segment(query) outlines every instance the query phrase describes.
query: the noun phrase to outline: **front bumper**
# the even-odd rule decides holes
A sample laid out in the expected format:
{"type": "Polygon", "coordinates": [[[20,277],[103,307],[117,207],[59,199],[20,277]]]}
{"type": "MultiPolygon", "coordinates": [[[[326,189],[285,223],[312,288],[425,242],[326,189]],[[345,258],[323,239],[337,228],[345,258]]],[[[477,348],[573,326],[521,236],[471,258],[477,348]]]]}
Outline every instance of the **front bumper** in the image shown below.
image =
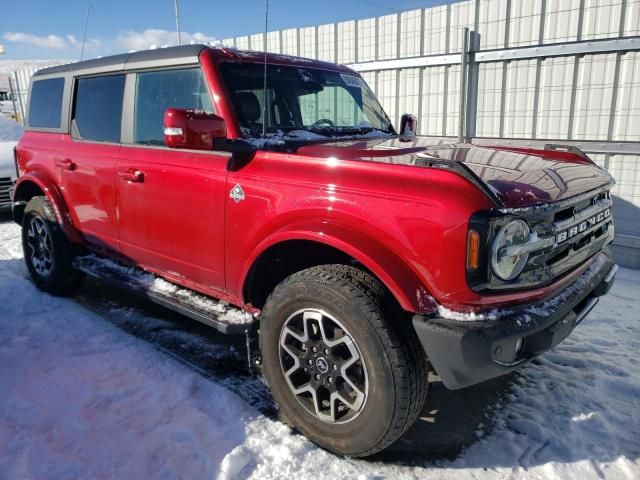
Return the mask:
{"type": "Polygon", "coordinates": [[[617,267],[613,262],[609,252],[606,248],[592,259],[588,268],[569,286],[554,295],[536,303],[522,305],[506,310],[489,312],[483,320],[465,321],[419,315],[413,316],[413,325],[429,360],[446,387],[450,389],[460,389],[510,372],[563,341],[596,305],[599,297],[607,293],[613,284],[617,267]],[[518,340],[522,340],[522,347],[517,349],[518,340]]]}

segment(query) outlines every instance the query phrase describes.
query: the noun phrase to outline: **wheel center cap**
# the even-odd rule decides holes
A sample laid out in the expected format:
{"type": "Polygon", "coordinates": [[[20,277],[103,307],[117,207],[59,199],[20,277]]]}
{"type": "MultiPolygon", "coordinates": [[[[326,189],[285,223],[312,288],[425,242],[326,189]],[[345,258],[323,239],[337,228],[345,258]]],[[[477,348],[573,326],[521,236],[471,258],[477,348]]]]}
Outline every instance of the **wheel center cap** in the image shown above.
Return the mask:
{"type": "Polygon", "coordinates": [[[316,367],[319,372],[323,374],[328,373],[326,372],[330,369],[328,363],[325,358],[319,356],[316,360],[316,367]]]}

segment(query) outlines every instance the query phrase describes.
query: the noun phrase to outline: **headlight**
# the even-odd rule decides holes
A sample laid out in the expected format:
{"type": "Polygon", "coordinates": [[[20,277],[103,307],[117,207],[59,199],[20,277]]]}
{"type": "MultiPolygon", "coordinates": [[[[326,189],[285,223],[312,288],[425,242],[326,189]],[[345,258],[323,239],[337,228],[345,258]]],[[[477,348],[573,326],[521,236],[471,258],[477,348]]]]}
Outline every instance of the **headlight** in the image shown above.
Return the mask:
{"type": "Polygon", "coordinates": [[[522,220],[514,220],[503,226],[498,232],[493,242],[491,260],[492,268],[496,275],[503,280],[507,281],[516,278],[523,270],[527,262],[529,255],[528,253],[523,253],[507,256],[503,250],[506,247],[522,244],[527,241],[530,231],[528,224],[522,220]]]}

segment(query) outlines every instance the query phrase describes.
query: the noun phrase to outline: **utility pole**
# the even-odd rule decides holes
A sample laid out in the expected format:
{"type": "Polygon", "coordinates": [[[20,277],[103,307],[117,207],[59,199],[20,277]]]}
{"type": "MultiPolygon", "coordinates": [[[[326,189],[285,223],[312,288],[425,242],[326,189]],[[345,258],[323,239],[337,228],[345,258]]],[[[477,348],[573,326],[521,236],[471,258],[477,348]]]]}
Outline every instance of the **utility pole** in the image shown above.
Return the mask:
{"type": "Polygon", "coordinates": [[[181,34],[180,30],[179,13],[179,0],[175,0],[175,11],[176,25],[176,29],[178,45],[181,45],[181,34]]]}

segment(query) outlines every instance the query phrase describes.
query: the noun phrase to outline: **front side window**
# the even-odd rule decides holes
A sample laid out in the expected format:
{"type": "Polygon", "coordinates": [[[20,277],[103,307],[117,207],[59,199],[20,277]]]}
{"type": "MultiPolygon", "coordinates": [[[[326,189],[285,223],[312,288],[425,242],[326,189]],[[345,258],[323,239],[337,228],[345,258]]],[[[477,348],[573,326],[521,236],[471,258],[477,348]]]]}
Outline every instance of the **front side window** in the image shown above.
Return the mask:
{"type": "Polygon", "coordinates": [[[82,78],[77,80],[73,118],[72,123],[72,133],[74,137],[86,140],[117,143],[120,141],[121,120],[125,78],[124,74],[100,77],[82,78]]]}
{"type": "Polygon", "coordinates": [[[64,85],[64,78],[52,78],[44,80],[37,80],[33,82],[29,106],[29,114],[28,119],[30,127],[43,128],[60,128],[61,122],[61,115],[64,85]]]}
{"type": "Polygon", "coordinates": [[[157,71],[138,74],[136,82],[136,94],[134,116],[134,142],[138,144],[159,145],[164,145],[164,112],[169,108],[195,109],[213,113],[213,109],[209,94],[200,68],[190,68],[177,70],[157,71]]]}
{"type": "Polygon", "coordinates": [[[269,65],[267,69],[267,89],[264,91],[264,65],[247,63],[227,62],[221,64],[221,72],[232,101],[244,137],[259,137],[264,129],[269,133],[290,132],[297,130],[311,131],[325,136],[356,135],[375,130],[393,134],[393,128],[387,116],[373,93],[362,79],[357,75],[320,69],[291,66],[269,65]]]}

